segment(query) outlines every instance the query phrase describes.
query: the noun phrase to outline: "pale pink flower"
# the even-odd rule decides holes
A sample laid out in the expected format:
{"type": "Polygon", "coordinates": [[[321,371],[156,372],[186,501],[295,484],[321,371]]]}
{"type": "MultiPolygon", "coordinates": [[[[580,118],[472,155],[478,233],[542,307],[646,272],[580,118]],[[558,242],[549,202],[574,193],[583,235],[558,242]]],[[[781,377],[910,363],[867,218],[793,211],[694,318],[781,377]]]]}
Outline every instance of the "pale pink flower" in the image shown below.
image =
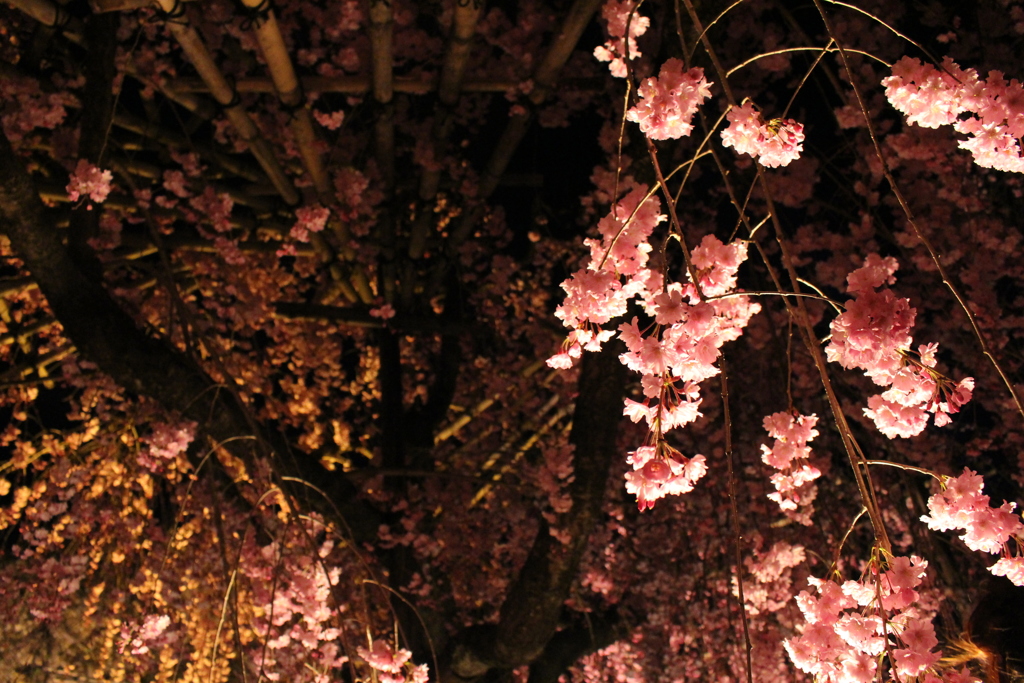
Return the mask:
{"type": "Polygon", "coordinates": [[[998,560],[989,570],[993,575],[1005,577],[1018,586],[1024,586],[1024,556],[1018,556],[1014,557],[1005,557],[998,560]]]}
{"type": "Polygon", "coordinates": [[[362,658],[373,668],[380,672],[395,674],[401,674],[404,666],[411,658],[411,652],[405,649],[392,649],[384,640],[374,640],[370,649],[357,646],[357,654],[362,658]]]}
{"type": "Polygon", "coordinates": [[[707,471],[704,455],[696,455],[692,458],[688,458],[671,448],[667,457],[656,455],[656,449],[652,446],[645,446],[637,449],[627,460],[634,468],[634,472],[626,472],[626,491],[637,496],[638,507],[640,511],[652,508],[655,501],[667,495],[681,495],[692,491],[694,485],[707,471]]]}
{"type": "Polygon", "coordinates": [[[84,196],[88,196],[92,202],[101,203],[105,201],[111,191],[112,171],[102,170],[85,159],[79,159],[75,169],[71,174],[69,182],[66,187],[69,200],[73,202],[84,196]]]}
{"type": "Polygon", "coordinates": [[[627,120],[639,123],[641,131],[652,140],[676,139],[690,135],[693,128],[690,122],[697,109],[710,95],[710,84],[705,78],[703,70],[698,66],[684,72],[682,60],[671,58],[663,64],[657,77],[648,78],[638,87],[639,102],[626,113],[627,120]]]}
{"type": "Polygon", "coordinates": [[[724,146],[734,148],[738,153],[747,154],[758,159],[763,166],[771,168],[786,166],[801,155],[804,136],[802,124],[790,119],[774,119],[766,124],[753,103],[748,102],[741,106],[731,108],[726,116],[731,126],[722,131],[721,135],[724,146]]]}
{"type": "Polygon", "coordinates": [[[625,59],[628,44],[629,60],[640,58],[641,53],[637,46],[636,38],[644,34],[650,26],[650,19],[635,12],[636,4],[633,0],[607,0],[602,8],[602,16],[606,23],[609,40],[595,49],[594,56],[598,61],[609,62],[609,70],[614,77],[625,78],[627,74],[625,59]]]}
{"type": "Polygon", "coordinates": [[[296,209],[295,213],[297,221],[290,230],[290,237],[300,242],[308,242],[310,238],[308,234],[321,232],[325,227],[330,214],[330,209],[329,209],[318,204],[310,206],[306,206],[296,209]]]}
{"type": "Polygon", "coordinates": [[[313,115],[319,124],[325,128],[332,131],[336,130],[341,127],[345,117],[345,112],[341,110],[331,113],[324,113],[314,110],[313,115]]]}
{"type": "Polygon", "coordinates": [[[369,313],[371,316],[385,321],[395,317],[396,312],[391,304],[383,304],[382,306],[370,309],[369,313]]]}

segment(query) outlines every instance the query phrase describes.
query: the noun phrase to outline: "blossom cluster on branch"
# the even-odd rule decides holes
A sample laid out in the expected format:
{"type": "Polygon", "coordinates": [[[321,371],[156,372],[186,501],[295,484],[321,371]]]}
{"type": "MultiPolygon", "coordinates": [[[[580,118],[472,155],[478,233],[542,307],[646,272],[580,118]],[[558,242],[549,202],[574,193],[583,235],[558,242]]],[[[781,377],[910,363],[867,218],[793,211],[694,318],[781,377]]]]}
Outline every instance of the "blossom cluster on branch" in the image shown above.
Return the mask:
{"type": "Polygon", "coordinates": [[[609,38],[604,45],[595,48],[594,53],[595,58],[603,62],[609,62],[609,71],[615,77],[624,79],[627,75],[626,59],[633,60],[642,56],[635,39],[647,32],[651,20],[637,12],[638,6],[634,0],[607,0],[602,7],[602,16],[606,23],[606,27],[609,38]]]}
{"type": "Polygon", "coordinates": [[[980,78],[976,70],[961,68],[947,56],[938,67],[905,56],[893,65],[892,75],[883,80],[890,103],[907,117],[908,122],[928,128],[952,125],[956,131],[969,136],[958,145],[971,152],[976,163],[982,167],[1018,173],[1024,172],[1024,156],[1019,142],[1024,133],[1024,86],[1017,79],[1007,80],[1001,71],[991,70],[987,78],[980,78]]]}
{"type": "Polygon", "coordinates": [[[915,436],[925,430],[930,414],[934,414],[937,427],[950,424],[950,417],[972,398],[974,380],[970,377],[954,382],[935,370],[938,344],[921,345],[916,353],[911,351],[912,339],[910,333],[916,314],[908,299],[896,296],[886,285],[894,284],[898,264],[894,258],[870,254],[862,266],[849,274],[847,291],[855,297],[846,304],[846,310],[831,322],[832,336],[825,350],[828,359],[848,369],[859,368],[878,385],[888,387],[882,394],[871,396],[863,413],[873,420],[880,431],[890,438],[915,436]]]}
{"type": "Polygon", "coordinates": [[[645,79],[638,89],[640,101],[627,111],[626,119],[639,123],[641,132],[653,140],[666,140],[689,136],[693,129],[691,121],[699,106],[711,96],[710,87],[712,83],[707,82],[702,68],[694,67],[686,71],[681,60],[673,58],[663,64],[658,76],[645,79]]]}
{"type": "Polygon", "coordinates": [[[810,578],[816,594],[804,590],[796,598],[805,620],[801,635],[786,640],[785,647],[799,670],[815,675],[817,680],[841,683],[870,683],[875,680],[929,683],[979,683],[965,668],[940,670],[935,668],[942,656],[930,617],[918,604],[920,596],[917,589],[925,578],[928,563],[920,557],[893,557],[882,570],[874,561],[862,580],[839,583],[829,580],[810,578]]]}
{"type": "Polygon", "coordinates": [[[666,284],[662,273],[646,268],[652,247],[648,241],[656,226],[664,220],[657,197],[648,196],[646,185],[638,185],[597,225],[603,239],[586,241],[591,250],[590,263],[562,284],[567,296],[555,313],[571,329],[561,352],[547,361],[554,368],[567,368],[585,351],[596,351],[616,333],[600,326],[626,314],[629,302],[635,297],[651,322],[641,328],[638,316],[618,326],[618,336],[627,347],[620,360],[631,370],[641,375],[643,402],[626,399],[624,414],[635,422],[647,421],[650,444],[636,451],[629,461],[634,471],[627,476],[627,490],[637,494],[641,511],[663,495],[689,492],[704,470],[703,455],[689,459],[663,444],[663,433],[691,423],[700,416],[700,383],[720,372],[715,366],[722,345],[739,337],[750,318],[760,310],[760,305],[735,294],[736,273],[748,254],[746,242],[727,244],[708,234],[689,255],[697,280],[688,271],[686,283],[674,282],[666,284]]]}
{"type": "Polygon", "coordinates": [[[991,506],[989,496],[982,494],[984,483],[983,478],[967,467],[957,478],[943,478],[943,491],[930,497],[927,504],[930,514],[920,518],[932,529],[942,531],[954,529],[965,531],[959,538],[972,550],[1002,555],[990,569],[993,574],[1006,577],[1018,586],[1024,586],[1024,557],[1019,551],[1024,545],[1024,527],[1019,514],[1015,514],[1015,503],[1007,502],[997,508],[991,506]],[[1017,546],[1018,554],[1013,554],[1013,546],[1017,546]]]}
{"type": "Polygon", "coordinates": [[[746,154],[758,160],[760,164],[768,168],[784,167],[799,157],[803,149],[802,145],[804,138],[803,125],[792,119],[773,119],[765,122],[752,102],[748,102],[738,107],[732,107],[726,116],[730,126],[721,132],[723,146],[734,148],[738,153],[746,154]]]}
{"type": "Polygon", "coordinates": [[[817,495],[817,490],[813,482],[821,476],[820,470],[807,462],[812,450],[807,444],[820,433],[814,428],[818,420],[816,415],[804,416],[786,410],[765,417],[763,422],[765,430],[775,440],[771,447],[765,444],[761,445],[762,461],[779,471],[770,478],[776,491],[768,494],[768,498],[779,504],[780,508],[787,516],[804,525],[812,525],[813,503],[817,495]]]}

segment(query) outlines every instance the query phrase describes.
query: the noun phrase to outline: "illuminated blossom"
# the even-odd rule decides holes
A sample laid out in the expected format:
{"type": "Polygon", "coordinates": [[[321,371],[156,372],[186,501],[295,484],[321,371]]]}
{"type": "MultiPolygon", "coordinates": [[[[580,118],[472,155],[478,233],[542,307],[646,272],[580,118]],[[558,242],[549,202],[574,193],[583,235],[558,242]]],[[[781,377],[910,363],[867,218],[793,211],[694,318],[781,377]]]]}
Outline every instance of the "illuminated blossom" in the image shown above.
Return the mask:
{"type": "Polygon", "coordinates": [[[640,101],[627,112],[626,119],[639,123],[641,131],[653,140],[675,139],[690,135],[693,128],[690,122],[701,103],[710,97],[710,83],[705,79],[703,69],[696,67],[684,72],[682,60],[672,58],[663,64],[657,77],[647,78],[638,89],[640,101]]]}
{"type": "Polygon", "coordinates": [[[112,174],[109,170],[102,170],[85,159],[79,159],[75,169],[72,173],[66,188],[69,200],[73,202],[77,201],[84,196],[88,196],[92,202],[101,203],[106,200],[111,190],[112,174]]]}
{"type": "Polygon", "coordinates": [[[748,102],[741,106],[731,108],[726,116],[730,126],[721,132],[723,146],[734,148],[738,153],[747,154],[757,159],[766,168],[784,167],[801,155],[804,137],[802,124],[790,119],[773,119],[767,123],[763,122],[760,114],[752,102],[748,102]]]}

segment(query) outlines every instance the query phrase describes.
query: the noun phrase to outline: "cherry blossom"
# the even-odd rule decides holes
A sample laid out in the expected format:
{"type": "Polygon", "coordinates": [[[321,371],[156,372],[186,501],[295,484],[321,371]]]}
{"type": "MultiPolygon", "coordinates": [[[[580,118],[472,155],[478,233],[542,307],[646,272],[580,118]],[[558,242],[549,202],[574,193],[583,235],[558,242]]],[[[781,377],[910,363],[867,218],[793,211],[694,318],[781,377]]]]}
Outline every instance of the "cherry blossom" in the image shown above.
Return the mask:
{"type": "Polygon", "coordinates": [[[646,33],[650,25],[650,19],[636,12],[637,4],[632,0],[606,0],[602,8],[602,16],[605,20],[609,40],[602,46],[595,48],[594,55],[599,61],[609,62],[609,70],[614,77],[625,78],[628,72],[625,63],[627,44],[629,52],[628,58],[632,60],[640,57],[641,53],[637,46],[636,38],[646,33]]]}
{"type": "Polygon", "coordinates": [[[633,472],[626,472],[626,492],[637,495],[637,504],[640,511],[652,508],[655,501],[667,495],[682,495],[692,491],[696,482],[707,472],[705,456],[698,454],[689,459],[670,447],[657,447],[645,446],[638,449],[626,459],[633,466],[633,472]]]}
{"type": "Polygon", "coordinates": [[[326,225],[327,221],[330,216],[330,209],[319,205],[301,207],[296,210],[296,222],[292,227],[290,233],[290,237],[300,242],[308,242],[310,233],[317,233],[322,231],[326,225]]]}
{"type": "Polygon", "coordinates": [[[788,412],[779,412],[764,418],[764,428],[775,441],[772,446],[761,445],[762,460],[768,465],[780,471],[770,478],[777,491],[768,494],[769,499],[775,501],[788,516],[805,525],[811,525],[812,504],[818,493],[811,482],[820,477],[821,471],[805,462],[810,455],[811,448],[806,444],[818,435],[818,430],[814,429],[818,419],[816,415],[805,416],[788,412]]]}
{"type": "Polygon", "coordinates": [[[955,478],[947,478],[944,483],[944,490],[928,499],[929,514],[920,518],[932,529],[943,531],[954,529],[966,531],[960,537],[971,550],[1006,555],[989,569],[995,574],[1006,576],[1017,585],[1024,585],[1024,576],[1020,571],[1021,556],[1009,556],[1011,538],[1020,547],[1021,538],[1024,534],[1024,524],[1015,512],[1015,503],[1008,502],[997,508],[990,505],[989,496],[981,494],[984,484],[982,477],[966,467],[962,474],[955,478]]]}
{"type": "Polygon", "coordinates": [[[1024,85],[1015,79],[1008,82],[1000,71],[993,71],[983,80],[974,69],[963,69],[946,56],[939,68],[905,56],[893,66],[893,74],[882,81],[891,104],[907,116],[907,122],[929,128],[952,125],[956,131],[970,136],[958,143],[961,148],[970,151],[978,166],[1012,172],[1024,172],[1024,157],[1021,152],[1020,139],[1024,132],[1024,85]]]}
{"type": "Polygon", "coordinates": [[[764,166],[770,168],[783,167],[800,157],[804,136],[802,124],[790,119],[773,119],[766,123],[762,120],[760,112],[751,101],[737,107],[732,107],[726,116],[730,126],[723,130],[721,135],[724,146],[734,148],[738,153],[747,154],[757,159],[764,166]]]}
{"type": "Polygon", "coordinates": [[[638,89],[640,101],[626,113],[627,120],[639,123],[641,131],[652,140],[676,139],[690,135],[693,129],[690,121],[702,102],[711,97],[710,84],[705,80],[703,69],[696,67],[684,72],[682,61],[674,58],[666,61],[662,66],[658,76],[645,79],[638,89]]]}
{"type": "Polygon", "coordinates": [[[846,304],[846,310],[831,323],[832,336],[825,350],[827,358],[848,368],[859,368],[878,385],[889,387],[883,394],[870,396],[864,412],[888,438],[916,436],[924,430],[932,413],[937,426],[950,424],[949,414],[955,413],[972,398],[974,379],[969,377],[955,383],[935,370],[937,344],[922,345],[913,353],[911,331],[917,313],[906,298],[897,298],[887,286],[894,283],[898,264],[894,258],[870,254],[861,267],[850,273],[847,279],[849,292],[855,297],[846,304]]]}
{"type": "Polygon", "coordinates": [[[88,197],[93,203],[103,203],[107,198],[111,190],[112,174],[110,170],[103,170],[84,159],[79,159],[66,188],[69,200],[73,202],[77,201],[82,197],[88,197]]]}
{"type": "MultiPolygon", "coordinates": [[[[920,600],[918,589],[925,577],[928,563],[920,557],[896,556],[889,561],[886,568],[876,567],[873,562],[863,580],[838,583],[830,580],[808,579],[817,595],[805,590],[797,596],[797,602],[805,620],[801,634],[786,641],[785,646],[794,664],[804,672],[832,680],[868,683],[881,675],[883,680],[906,680],[934,670],[942,656],[931,619],[917,604],[920,600]]],[[[942,672],[942,679],[930,673],[928,680],[962,680],[964,673],[951,670],[942,672]]]]}

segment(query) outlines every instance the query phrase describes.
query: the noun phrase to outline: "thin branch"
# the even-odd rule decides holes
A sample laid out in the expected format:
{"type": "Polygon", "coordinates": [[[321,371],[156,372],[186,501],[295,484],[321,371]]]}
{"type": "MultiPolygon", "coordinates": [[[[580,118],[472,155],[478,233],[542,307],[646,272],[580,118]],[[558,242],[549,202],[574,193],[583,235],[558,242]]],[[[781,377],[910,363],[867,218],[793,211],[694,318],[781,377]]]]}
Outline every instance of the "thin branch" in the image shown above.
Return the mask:
{"type": "MultiPolygon", "coordinates": [[[[809,51],[825,53],[833,52],[837,51],[837,48],[805,47],[794,47],[776,50],[759,54],[739,64],[728,71],[726,75],[730,76],[739,70],[764,58],[781,54],[809,51]]],[[[872,54],[864,51],[850,49],[848,51],[866,56],[875,60],[887,67],[891,68],[891,64],[872,54]]]]}
{"type": "MultiPolygon", "coordinates": [[[[983,353],[989,360],[1004,383],[1020,414],[1024,419],[1024,404],[1016,389],[992,352],[975,316],[963,295],[950,277],[938,254],[915,220],[914,215],[893,176],[878,139],[874,125],[863,97],[855,82],[851,79],[850,83],[866,123],[867,128],[883,173],[915,234],[925,248],[936,267],[944,285],[948,288],[966,315],[983,353]]],[[[846,55],[846,49],[836,36],[831,20],[826,13],[820,0],[813,0],[830,36],[835,42],[844,65],[850,75],[854,73],[846,55]]]]}
{"type": "Polygon", "coordinates": [[[720,358],[720,369],[721,395],[723,408],[725,451],[726,451],[728,484],[730,504],[730,514],[734,545],[734,562],[737,585],[740,616],[745,647],[745,671],[747,683],[753,683],[752,662],[752,646],[747,619],[743,582],[743,568],[741,550],[742,537],[739,522],[739,513],[736,494],[732,437],[732,424],[729,399],[728,380],[728,372],[725,357],[720,358]]]}

